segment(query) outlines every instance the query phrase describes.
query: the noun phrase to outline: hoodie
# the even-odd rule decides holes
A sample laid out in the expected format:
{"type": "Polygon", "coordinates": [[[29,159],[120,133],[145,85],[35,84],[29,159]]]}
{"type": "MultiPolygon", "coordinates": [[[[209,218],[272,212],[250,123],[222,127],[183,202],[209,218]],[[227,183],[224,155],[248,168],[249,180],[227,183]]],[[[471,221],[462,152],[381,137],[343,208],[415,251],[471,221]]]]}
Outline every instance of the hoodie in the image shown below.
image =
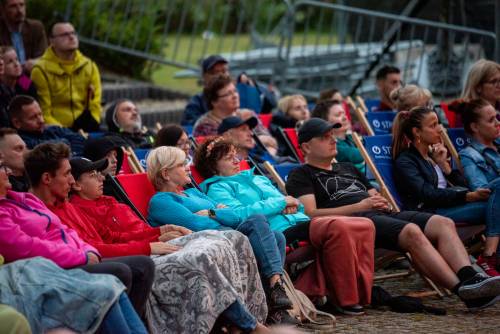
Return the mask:
{"type": "Polygon", "coordinates": [[[87,263],[87,251],[100,255],[96,249],[83,241],[75,231],[62,224],[61,220],[46,207],[44,203],[32,194],[8,191],[7,196],[0,199],[0,252],[8,262],[37,256],[41,256],[51,260],[63,268],[73,268],[87,263]]]}
{"type": "Polygon", "coordinates": [[[133,148],[152,148],[154,140],[154,134],[150,131],[134,133],[129,133],[122,130],[116,120],[116,116],[117,106],[123,102],[129,100],[125,99],[119,99],[111,104],[106,110],[105,115],[105,121],[108,128],[108,132],[105,136],[117,137],[121,139],[125,144],[124,146],[129,146],[133,148]]]}
{"type": "Polygon", "coordinates": [[[74,59],[69,61],[62,60],[56,56],[52,47],[49,47],[35,65],[31,73],[31,78],[36,87],[39,101],[46,124],[57,125],[70,128],[74,122],[83,112],[88,107],[93,118],[100,123],[101,109],[101,84],[99,71],[95,63],[88,58],[84,56],[77,50],[74,59]],[[93,86],[93,95],[88,99],[89,86],[93,86]]]}

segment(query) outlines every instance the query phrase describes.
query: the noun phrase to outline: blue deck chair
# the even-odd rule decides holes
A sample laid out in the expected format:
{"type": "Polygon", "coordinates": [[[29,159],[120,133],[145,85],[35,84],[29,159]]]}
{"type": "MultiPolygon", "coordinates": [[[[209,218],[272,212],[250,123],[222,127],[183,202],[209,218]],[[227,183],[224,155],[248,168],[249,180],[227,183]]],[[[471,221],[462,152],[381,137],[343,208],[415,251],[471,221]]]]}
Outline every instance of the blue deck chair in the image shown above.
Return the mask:
{"type": "Polygon", "coordinates": [[[397,113],[390,111],[381,111],[379,112],[367,112],[366,117],[375,135],[380,135],[391,134],[394,119],[397,113]]]}
{"type": "MultiPolygon", "coordinates": [[[[382,195],[384,187],[386,187],[389,194],[383,194],[386,195],[390,195],[393,199],[398,208],[402,208],[402,203],[396,189],[393,177],[392,143],[392,135],[386,134],[388,135],[369,136],[364,138],[364,148],[377,169],[383,182],[382,184],[377,178],[377,175],[374,175],[381,188],[382,195]]],[[[367,169],[369,169],[368,162],[367,160],[367,169]]]]}
{"type": "Polygon", "coordinates": [[[142,167],[143,167],[145,171],[147,168],[146,162],[147,156],[149,153],[150,149],[135,149],[134,151],[142,167]]]}
{"type": "Polygon", "coordinates": [[[250,109],[256,112],[257,114],[261,112],[262,104],[260,93],[256,87],[246,84],[238,83],[236,87],[238,91],[240,99],[240,108],[250,109]]]}
{"type": "Polygon", "coordinates": [[[364,102],[366,106],[368,112],[371,112],[379,107],[381,101],[379,100],[381,99],[365,99],[364,102]]]}

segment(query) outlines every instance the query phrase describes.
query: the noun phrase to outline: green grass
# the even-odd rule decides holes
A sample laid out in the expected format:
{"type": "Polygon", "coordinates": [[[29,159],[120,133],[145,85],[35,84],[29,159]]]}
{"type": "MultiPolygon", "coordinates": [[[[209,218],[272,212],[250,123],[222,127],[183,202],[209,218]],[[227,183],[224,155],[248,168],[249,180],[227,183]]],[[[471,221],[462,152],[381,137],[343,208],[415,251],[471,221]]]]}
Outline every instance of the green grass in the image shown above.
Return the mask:
{"type": "MultiPolygon", "coordinates": [[[[210,40],[205,40],[200,36],[196,36],[192,38],[188,35],[182,35],[178,38],[174,35],[169,35],[166,40],[167,44],[165,48],[165,58],[174,61],[198,66],[198,62],[203,54],[209,54],[235,52],[248,50],[250,45],[250,36],[247,34],[239,35],[227,35],[221,38],[216,36],[210,40]]],[[[176,90],[192,94],[199,92],[201,88],[198,84],[198,78],[174,78],[175,74],[183,69],[175,66],[159,64],[154,66],[151,78],[154,83],[160,85],[176,90]]],[[[291,45],[309,45],[335,43],[337,38],[322,33],[318,36],[314,33],[308,34],[304,40],[304,33],[299,33],[294,35],[291,45]]],[[[279,42],[276,37],[272,42],[277,43],[279,42]]]]}

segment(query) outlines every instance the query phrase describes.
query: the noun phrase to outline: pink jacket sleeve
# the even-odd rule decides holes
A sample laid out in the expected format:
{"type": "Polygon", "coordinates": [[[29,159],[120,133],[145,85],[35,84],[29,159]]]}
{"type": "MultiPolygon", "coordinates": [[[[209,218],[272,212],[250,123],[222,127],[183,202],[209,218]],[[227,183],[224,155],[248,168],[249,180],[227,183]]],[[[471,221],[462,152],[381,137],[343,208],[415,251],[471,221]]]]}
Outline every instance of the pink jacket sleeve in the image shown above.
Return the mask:
{"type": "MultiPolygon", "coordinates": [[[[41,256],[51,260],[63,268],[71,268],[80,265],[85,265],[87,261],[86,248],[77,249],[61,240],[60,242],[47,240],[43,240],[37,237],[33,237],[27,234],[14,222],[10,216],[4,213],[0,213],[0,252],[5,258],[7,262],[38,256],[41,256]]],[[[87,251],[93,251],[97,253],[90,245],[87,251]]],[[[70,234],[76,232],[70,232],[67,237],[74,237],[70,234]]]]}

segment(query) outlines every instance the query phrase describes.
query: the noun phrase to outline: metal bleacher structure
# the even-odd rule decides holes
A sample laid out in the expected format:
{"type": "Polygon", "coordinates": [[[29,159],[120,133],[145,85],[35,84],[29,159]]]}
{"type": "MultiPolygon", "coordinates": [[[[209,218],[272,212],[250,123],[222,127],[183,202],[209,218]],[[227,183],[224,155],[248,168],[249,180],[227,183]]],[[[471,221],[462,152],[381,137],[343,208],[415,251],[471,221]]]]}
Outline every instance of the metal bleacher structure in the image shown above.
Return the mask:
{"type": "MultiPolygon", "coordinates": [[[[438,100],[459,95],[465,75],[471,63],[480,58],[500,58],[499,43],[495,32],[416,18],[423,7],[434,3],[424,0],[409,0],[399,15],[353,7],[323,1],[289,0],[236,0],[232,1],[174,0],[116,0],[82,1],[67,0],[65,17],[75,25],[82,43],[95,47],[144,58],[153,62],[178,67],[177,77],[199,77],[199,61],[210,54],[219,53],[228,58],[233,73],[244,71],[258,80],[275,85],[283,94],[300,93],[309,98],[316,98],[319,90],[334,87],[348,95],[375,96],[374,74],[378,66],[384,63],[391,63],[402,69],[402,77],[405,82],[418,84],[429,88],[438,100]],[[89,20],[95,12],[102,13],[99,20],[89,20]],[[146,43],[139,43],[139,36],[147,36],[146,43]],[[494,47],[496,52],[487,52],[494,47]],[[155,42],[158,47],[153,51],[155,42]]],[[[151,119],[145,122],[153,124],[157,119],[151,119]]],[[[496,6],[500,8],[500,1],[496,1],[496,6]]]]}

